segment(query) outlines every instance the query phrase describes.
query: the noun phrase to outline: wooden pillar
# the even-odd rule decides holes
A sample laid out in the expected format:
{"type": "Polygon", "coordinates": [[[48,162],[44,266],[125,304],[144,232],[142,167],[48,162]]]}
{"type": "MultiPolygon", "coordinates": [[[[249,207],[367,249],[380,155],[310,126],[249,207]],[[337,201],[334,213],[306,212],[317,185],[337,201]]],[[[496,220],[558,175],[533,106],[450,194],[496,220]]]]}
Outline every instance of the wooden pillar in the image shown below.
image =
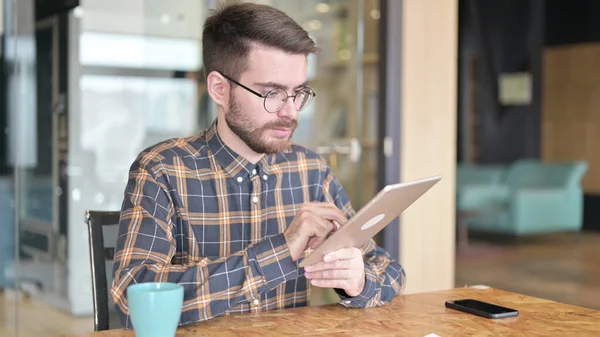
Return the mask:
{"type": "Polygon", "coordinates": [[[401,21],[401,57],[399,94],[400,98],[400,114],[399,161],[400,181],[407,181],[434,175],[442,175],[443,179],[400,217],[399,238],[399,258],[407,273],[407,293],[430,291],[453,288],[455,273],[455,199],[457,108],[458,14],[458,0],[402,0],[401,21]]]}

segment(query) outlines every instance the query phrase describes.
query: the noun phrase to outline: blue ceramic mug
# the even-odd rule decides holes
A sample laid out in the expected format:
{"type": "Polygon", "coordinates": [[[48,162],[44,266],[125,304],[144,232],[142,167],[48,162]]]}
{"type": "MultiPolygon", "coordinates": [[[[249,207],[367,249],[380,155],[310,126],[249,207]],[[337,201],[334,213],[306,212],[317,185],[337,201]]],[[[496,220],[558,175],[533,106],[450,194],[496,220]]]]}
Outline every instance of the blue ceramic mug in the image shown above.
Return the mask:
{"type": "Polygon", "coordinates": [[[140,283],[132,285],[127,288],[127,297],[129,305],[130,317],[136,336],[137,337],[168,337],[175,336],[181,314],[184,294],[184,290],[181,285],[174,283],[170,283],[148,282],[149,283],[140,283]]]}

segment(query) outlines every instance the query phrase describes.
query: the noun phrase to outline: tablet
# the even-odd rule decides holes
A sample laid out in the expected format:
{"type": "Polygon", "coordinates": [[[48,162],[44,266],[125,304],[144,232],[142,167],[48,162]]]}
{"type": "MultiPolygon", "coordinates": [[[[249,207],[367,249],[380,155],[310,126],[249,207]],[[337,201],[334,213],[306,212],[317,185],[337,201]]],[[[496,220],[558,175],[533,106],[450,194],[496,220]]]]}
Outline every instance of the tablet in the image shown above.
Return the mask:
{"type": "Polygon", "coordinates": [[[305,258],[299,263],[299,267],[303,267],[321,262],[324,255],[342,248],[354,247],[359,248],[364,245],[379,232],[437,183],[441,180],[441,176],[434,176],[424,179],[391,185],[385,187],[344,225],[334,232],[305,258]]]}

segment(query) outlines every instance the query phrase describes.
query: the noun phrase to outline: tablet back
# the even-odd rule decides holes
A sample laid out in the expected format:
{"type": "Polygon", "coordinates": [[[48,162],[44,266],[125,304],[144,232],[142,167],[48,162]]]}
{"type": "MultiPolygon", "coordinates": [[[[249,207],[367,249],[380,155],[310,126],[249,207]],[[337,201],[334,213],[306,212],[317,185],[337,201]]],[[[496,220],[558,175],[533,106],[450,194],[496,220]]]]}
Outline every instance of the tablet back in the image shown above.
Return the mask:
{"type": "Polygon", "coordinates": [[[344,225],[331,235],[308,256],[300,262],[299,266],[302,267],[321,262],[324,255],[342,248],[355,247],[359,248],[365,244],[380,231],[425,193],[434,185],[441,180],[441,176],[434,176],[428,178],[399,184],[389,185],[382,190],[344,225]]]}

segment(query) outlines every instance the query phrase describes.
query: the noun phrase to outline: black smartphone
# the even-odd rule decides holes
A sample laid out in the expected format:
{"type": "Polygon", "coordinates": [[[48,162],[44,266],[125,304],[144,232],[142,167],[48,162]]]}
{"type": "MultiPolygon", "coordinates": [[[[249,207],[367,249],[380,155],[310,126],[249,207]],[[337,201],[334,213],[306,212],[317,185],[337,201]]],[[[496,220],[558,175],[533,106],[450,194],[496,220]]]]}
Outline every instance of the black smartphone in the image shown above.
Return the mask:
{"type": "Polygon", "coordinates": [[[462,300],[446,301],[444,305],[448,308],[472,314],[486,318],[495,319],[502,318],[515,317],[519,315],[518,311],[514,309],[508,308],[493,304],[484,302],[478,300],[472,299],[460,299],[462,300]]]}

